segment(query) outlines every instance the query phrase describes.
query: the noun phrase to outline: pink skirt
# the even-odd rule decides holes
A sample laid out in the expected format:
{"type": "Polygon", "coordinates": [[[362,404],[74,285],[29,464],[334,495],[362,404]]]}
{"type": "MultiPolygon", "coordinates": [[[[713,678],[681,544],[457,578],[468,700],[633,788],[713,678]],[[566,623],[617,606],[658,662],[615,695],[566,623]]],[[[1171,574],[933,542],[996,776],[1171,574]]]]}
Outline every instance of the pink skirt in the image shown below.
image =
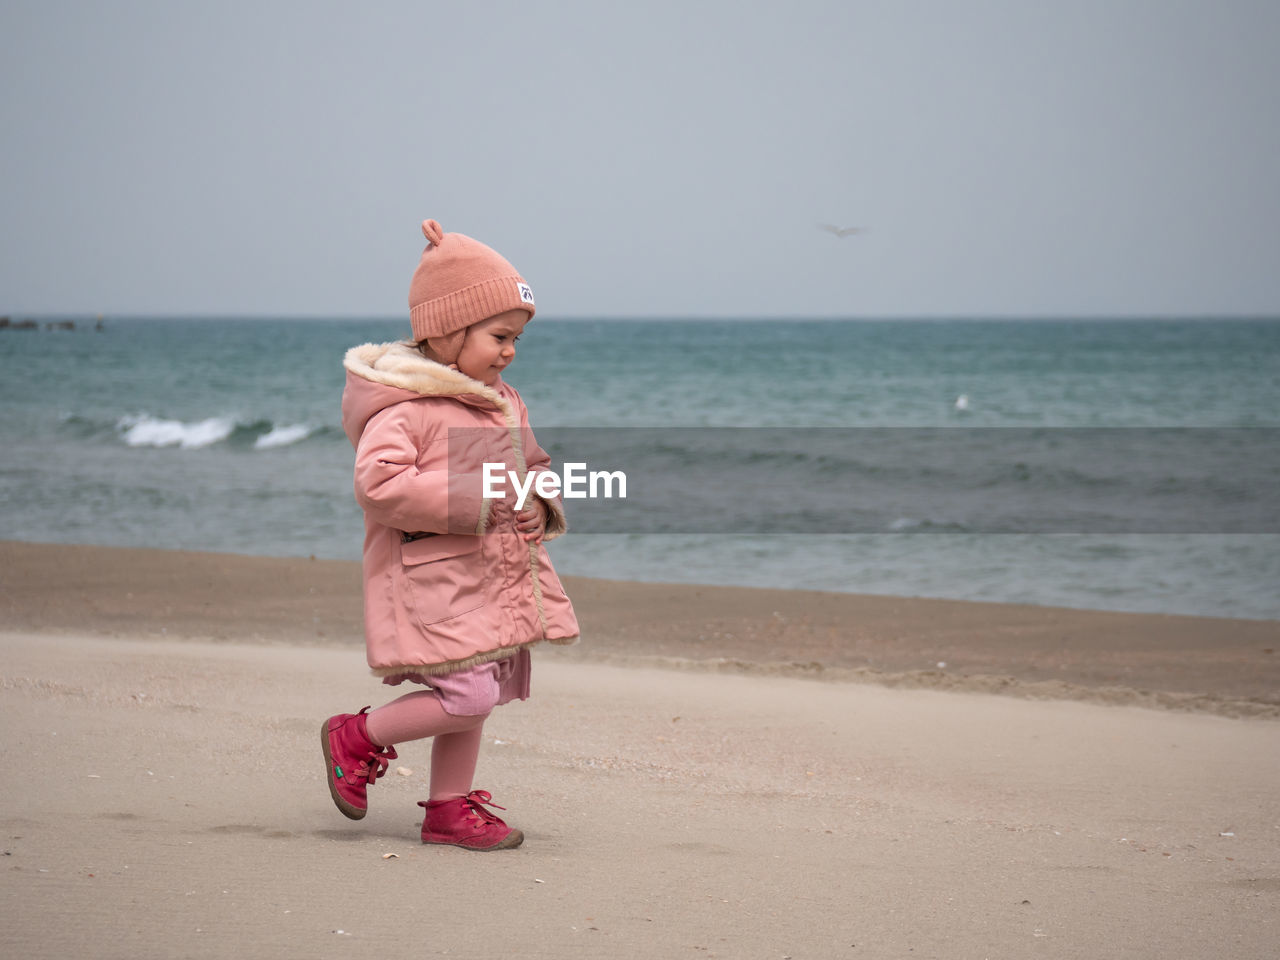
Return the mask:
{"type": "Polygon", "coordinates": [[[528,648],[522,648],[516,654],[500,660],[474,665],[451,673],[434,676],[407,674],[383,678],[383,684],[397,685],[405,681],[422,684],[435,690],[445,711],[453,716],[474,716],[488,713],[493,706],[505,704],[515,699],[527,700],[530,694],[531,658],[528,648]]]}

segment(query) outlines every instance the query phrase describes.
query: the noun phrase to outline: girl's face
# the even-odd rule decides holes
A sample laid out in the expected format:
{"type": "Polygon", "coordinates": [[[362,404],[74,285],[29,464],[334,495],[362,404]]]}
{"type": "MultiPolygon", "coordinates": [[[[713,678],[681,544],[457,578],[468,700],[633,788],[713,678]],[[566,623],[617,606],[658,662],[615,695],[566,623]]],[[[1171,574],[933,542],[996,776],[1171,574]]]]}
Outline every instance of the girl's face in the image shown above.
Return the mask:
{"type": "Polygon", "coordinates": [[[515,360],[515,345],[529,318],[529,313],[521,309],[514,309],[474,324],[467,329],[465,339],[455,365],[460,372],[491,387],[496,383],[502,371],[515,360]]]}

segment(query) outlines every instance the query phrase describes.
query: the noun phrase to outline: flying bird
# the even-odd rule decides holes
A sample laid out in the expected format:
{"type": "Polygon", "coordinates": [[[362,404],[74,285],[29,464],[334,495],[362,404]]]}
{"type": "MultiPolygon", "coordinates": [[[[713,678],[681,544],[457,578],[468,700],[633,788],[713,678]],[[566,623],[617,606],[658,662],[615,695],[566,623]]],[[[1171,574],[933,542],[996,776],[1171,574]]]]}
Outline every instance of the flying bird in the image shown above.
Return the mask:
{"type": "Polygon", "coordinates": [[[865,232],[864,228],[858,227],[840,227],[830,224],[818,224],[818,228],[830,233],[840,238],[865,232]]]}

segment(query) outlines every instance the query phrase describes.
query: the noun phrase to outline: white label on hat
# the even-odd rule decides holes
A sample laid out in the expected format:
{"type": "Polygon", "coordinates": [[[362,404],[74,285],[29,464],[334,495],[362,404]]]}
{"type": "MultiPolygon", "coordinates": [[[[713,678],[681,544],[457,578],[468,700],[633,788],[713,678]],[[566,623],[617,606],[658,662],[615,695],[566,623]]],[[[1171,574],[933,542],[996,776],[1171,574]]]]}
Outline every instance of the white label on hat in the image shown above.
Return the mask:
{"type": "Polygon", "coordinates": [[[534,297],[530,286],[524,283],[518,282],[518,285],[521,301],[530,304],[534,304],[534,297]]]}

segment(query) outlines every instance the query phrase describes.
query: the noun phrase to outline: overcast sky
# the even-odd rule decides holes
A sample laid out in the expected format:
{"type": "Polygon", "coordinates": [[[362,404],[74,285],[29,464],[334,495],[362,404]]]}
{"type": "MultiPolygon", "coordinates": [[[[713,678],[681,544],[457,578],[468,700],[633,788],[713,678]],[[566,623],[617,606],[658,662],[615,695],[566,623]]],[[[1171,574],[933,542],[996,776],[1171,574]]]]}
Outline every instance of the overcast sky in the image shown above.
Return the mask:
{"type": "Polygon", "coordinates": [[[532,283],[542,316],[808,316],[1280,314],[1280,3],[1270,0],[901,0],[894,2],[377,3],[277,2],[3,2],[0,15],[0,313],[401,315],[426,216],[499,248],[532,283]],[[821,222],[867,230],[842,239],[817,228],[821,222]]]}

